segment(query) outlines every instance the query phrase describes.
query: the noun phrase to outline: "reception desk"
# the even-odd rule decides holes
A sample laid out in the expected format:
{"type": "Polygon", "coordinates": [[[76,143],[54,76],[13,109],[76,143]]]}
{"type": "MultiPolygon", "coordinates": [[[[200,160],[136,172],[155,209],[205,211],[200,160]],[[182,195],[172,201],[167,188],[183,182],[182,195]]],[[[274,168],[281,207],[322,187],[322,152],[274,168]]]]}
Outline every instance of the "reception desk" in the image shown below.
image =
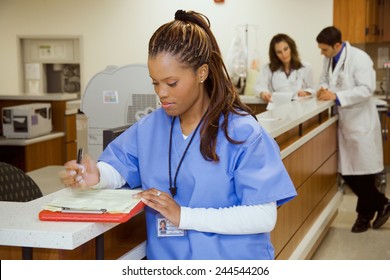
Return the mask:
{"type": "Polygon", "coordinates": [[[293,182],[298,194],[297,198],[278,208],[278,218],[276,226],[271,235],[275,250],[275,259],[303,259],[310,258],[336,215],[338,206],[341,202],[342,196],[338,190],[337,179],[337,124],[338,116],[333,114],[334,101],[319,101],[313,99],[290,102],[272,110],[257,115],[258,121],[274,138],[279,145],[284,164],[293,182]]]}
{"type": "MultiPolygon", "coordinates": [[[[271,235],[275,250],[276,259],[304,259],[309,258],[324,235],[333,219],[337,214],[337,209],[342,197],[337,185],[337,115],[332,114],[334,102],[310,99],[292,102],[272,111],[268,111],[257,115],[258,121],[275,139],[280,146],[282,159],[289,174],[297,190],[298,196],[293,200],[278,208],[278,220],[275,228],[271,235]]],[[[0,202],[0,259],[16,259],[21,258],[21,247],[27,247],[34,248],[33,259],[96,259],[96,250],[99,245],[94,240],[99,236],[104,235],[104,259],[111,259],[140,257],[144,256],[145,224],[143,212],[124,224],[54,222],[42,222],[38,220],[38,214],[40,207],[68,190],[61,190],[28,203],[0,202]]]]}

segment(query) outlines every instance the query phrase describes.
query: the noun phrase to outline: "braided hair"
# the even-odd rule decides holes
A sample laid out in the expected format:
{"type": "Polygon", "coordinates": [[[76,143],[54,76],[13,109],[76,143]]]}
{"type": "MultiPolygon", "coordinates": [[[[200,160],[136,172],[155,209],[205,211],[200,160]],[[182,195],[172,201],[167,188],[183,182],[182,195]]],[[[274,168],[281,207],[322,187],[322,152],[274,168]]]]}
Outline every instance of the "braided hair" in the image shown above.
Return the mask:
{"type": "Polygon", "coordinates": [[[175,14],[175,19],[159,27],[152,36],[149,42],[148,54],[149,58],[153,58],[162,53],[168,53],[174,56],[181,63],[196,71],[200,67],[205,64],[209,66],[209,74],[207,78],[204,82],[207,93],[210,99],[210,104],[205,116],[205,120],[202,124],[200,131],[201,138],[200,145],[200,150],[203,156],[206,160],[218,162],[220,157],[216,154],[216,149],[217,137],[219,129],[223,129],[225,135],[229,142],[236,144],[242,143],[231,138],[228,134],[228,117],[229,113],[241,115],[247,115],[252,113],[250,108],[240,101],[238,92],[231,81],[221,55],[220,49],[214,36],[210,29],[210,22],[207,17],[202,14],[192,11],[188,11],[178,10],[175,14]],[[220,118],[222,114],[223,120],[220,125],[220,118]]]}

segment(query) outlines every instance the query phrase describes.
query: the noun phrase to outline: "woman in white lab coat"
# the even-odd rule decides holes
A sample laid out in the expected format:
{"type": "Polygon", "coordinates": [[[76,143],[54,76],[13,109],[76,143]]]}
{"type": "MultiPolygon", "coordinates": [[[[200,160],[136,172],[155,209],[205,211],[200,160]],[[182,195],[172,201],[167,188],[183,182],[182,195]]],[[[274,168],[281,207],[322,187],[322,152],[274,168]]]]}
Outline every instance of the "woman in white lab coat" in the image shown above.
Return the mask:
{"type": "Polygon", "coordinates": [[[314,93],[313,89],[313,74],[312,67],[307,63],[300,60],[296,44],[292,38],[285,34],[276,34],[271,40],[269,48],[269,57],[270,63],[264,66],[263,67],[257,80],[254,89],[258,96],[262,98],[266,103],[270,102],[267,109],[275,108],[276,106],[290,101],[295,98],[310,96],[314,93]]]}
{"type": "Polygon", "coordinates": [[[323,72],[320,79],[320,90],[316,93],[319,100],[336,100],[339,119],[338,135],[339,155],[339,171],[345,181],[358,196],[357,212],[358,216],[351,232],[363,232],[369,228],[377,211],[377,216],[373,224],[373,228],[379,228],[387,221],[390,215],[390,204],[387,198],[376,189],[375,175],[383,170],[383,152],[381,134],[381,128],[377,109],[374,100],[373,94],[375,87],[375,73],[372,60],[365,52],[352,46],[347,42],[342,42],[341,33],[336,27],[328,27],[321,31],[317,38],[317,43],[324,57],[323,72]]]}

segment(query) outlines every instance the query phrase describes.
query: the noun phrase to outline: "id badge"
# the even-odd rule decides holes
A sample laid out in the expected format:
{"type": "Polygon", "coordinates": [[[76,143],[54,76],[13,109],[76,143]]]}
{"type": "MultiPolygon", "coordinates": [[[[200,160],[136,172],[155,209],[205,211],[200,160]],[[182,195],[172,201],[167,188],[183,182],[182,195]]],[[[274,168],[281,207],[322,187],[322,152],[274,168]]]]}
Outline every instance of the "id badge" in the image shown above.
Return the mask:
{"type": "Polygon", "coordinates": [[[157,215],[156,216],[156,220],[157,226],[156,224],[157,232],[157,236],[160,237],[180,236],[184,236],[185,234],[185,230],[178,229],[174,224],[160,214],[159,214],[157,215]]]}

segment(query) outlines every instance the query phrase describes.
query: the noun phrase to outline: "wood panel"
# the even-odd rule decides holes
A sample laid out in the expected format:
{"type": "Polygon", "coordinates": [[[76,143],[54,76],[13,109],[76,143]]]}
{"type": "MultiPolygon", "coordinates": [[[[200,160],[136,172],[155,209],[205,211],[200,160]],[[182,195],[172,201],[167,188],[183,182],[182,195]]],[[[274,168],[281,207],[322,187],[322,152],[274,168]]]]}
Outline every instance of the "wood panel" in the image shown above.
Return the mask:
{"type": "Polygon", "coordinates": [[[76,122],[77,122],[76,118],[76,114],[72,114],[74,115],[67,115],[65,118],[65,125],[67,133],[66,136],[65,144],[66,148],[65,161],[69,161],[75,159],[77,156],[77,133],[76,122]]]}
{"type": "Polygon", "coordinates": [[[284,159],[283,162],[297,190],[315,171],[337,150],[337,124],[334,123],[311,140],[284,159]]]}
{"type": "MultiPolygon", "coordinates": [[[[283,248],[280,252],[276,246],[275,254],[275,260],[288,260],[310,229],[312,225],[316,222],[316,220],[320,215],[323,210],[326,206],[332,199],[338,190],[336,186],[329,191],[320,202],[320,203],[307,218],[305,221],[290,238],[283,248]]],[[[305,259],[309,259],[315,251],[319,245],[321,240],[330,226],[328,223],[325,230],[321,235],[308,254],[305,259]]],[[[330,223],[334,220],[335,216],[330,219],[330,223]]]]}
{"type": "Polygon", "coordinates": [[[61,137],[50,140],[42,142],[32,144],[25,146],[25,171],[27,172],[44,167],[50,165],[64,165],[64,148],[60,148],[64,146],[64,137],[61,137]]]}
{"type": "Polygon", "coordinates": [[[366,0],[333,0],[333,25],[337,27],[342,33],[342,40],[346,40],[352,43],[364,43],[366,38],[365,39],[366,17],[366,0]]]}
{"type": "Polygon", "coordinates": [[[266,108],[267,104],[247,104],[245,105],[249,106],[255,115],[259,114],[266,111],[266,108]]]}
{"type": "Polygon", "coordinates": [[[389,4],[389,0],[377,1],[379,0],[333,0],[333,22],[334,26],[338,27],[342,33],[342,41],[348,41],[353,44],[368,43],[386,41],[389,32],[388,19],[389,18],[388,13],[386,15],[386,9],[389,4]]]}
{"type": "Polygon", "coordinates": [[[299,139],[300,132],[300,128],[301,127],[297,126],[293,128],[276,137],[275,136],[275,140],[281,150],[282,150],[290,145],[299,139]]]}
{"type": "Polygon", "coordinates": [[[67,133],[66,134],[66,141],[67,143],[76,141],[77,137],[76,120],[76,114],[71,114],[73,115],[66,115],[65,118],[65,129],[67,133]]]}
{"type": "Polygon", "coordinates": [[[15,166],[27,172],[50,165],[63,165],[65,161],[64,147],[64,136],[61,137],[44,141],[24,146],[0,146],[0,161],[6,162],[15,166]]]}
{"type": "Polygon", "coordinates": [[[380,19],[381,37],[381,41],[384,42],[390,42],[390,0],[383,0],[382,2],[382,6],[380,10],[380,19]]]}
{"type": "Polygon", "coordinates": [[[337,181],[337,153],[334,153],[314,174],[310,176],[308,180],[297,190],[298,195],[295,199],[278,209],[278,219],[274,230],[271,235],[275,250],[275,255],[277,259],[287,259],[295,249],[326,206],[338,190],[337,181]]]}
{"type": "MultiPolygon", "coordinates": [[[[337,190],[337,123],[334,123],[313,138],[288,156],[283,161],[286,168],[297,190],[298,196],[294,199],[286,204],[278,208],[278,218],[276,226],[271,235],[272,241],[275,248],[275,255],[277,259],[288,259],[315,221],[334,195],[337,190]]],[[[307,121],[314,125],[307,125],[305,130],[311,130],[317,121],[313,119],[307,121]]]]}

